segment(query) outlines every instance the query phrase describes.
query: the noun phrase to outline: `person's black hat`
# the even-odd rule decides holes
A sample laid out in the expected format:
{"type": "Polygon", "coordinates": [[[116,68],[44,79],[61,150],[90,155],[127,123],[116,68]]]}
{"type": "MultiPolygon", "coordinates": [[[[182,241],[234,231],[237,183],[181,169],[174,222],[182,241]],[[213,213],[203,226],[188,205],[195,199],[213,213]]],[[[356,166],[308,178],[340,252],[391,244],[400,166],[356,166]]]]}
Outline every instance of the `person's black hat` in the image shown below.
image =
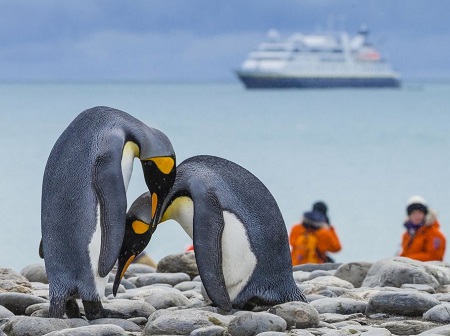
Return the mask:
{"type": "Polygon", "coordinates": [[[411,211],[417,210],[422,211],[426,216],[428,213],[428,207],[424,198],[420,196],[412,196],[408,201],[407,207],[406,211],[408,216],[413,212],[411,211]]]}
{"type": "Polygon", "coordinates": [[[314,202],[312,211],[318,211],[324,214],[325,215],[327,215],[327,211],[328,209],[327,205],[323,202],[321,201],[319,201],[315,203],[314,202]]]}

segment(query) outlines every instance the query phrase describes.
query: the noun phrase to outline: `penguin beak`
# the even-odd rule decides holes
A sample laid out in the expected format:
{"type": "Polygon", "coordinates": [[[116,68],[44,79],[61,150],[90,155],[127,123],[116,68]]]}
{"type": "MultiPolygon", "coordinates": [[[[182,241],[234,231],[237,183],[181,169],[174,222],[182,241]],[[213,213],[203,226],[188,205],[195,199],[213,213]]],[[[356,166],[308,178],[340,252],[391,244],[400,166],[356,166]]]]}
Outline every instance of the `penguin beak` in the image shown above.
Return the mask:
{"type": "Polygon", "coordinates": [[[120,254],[118,261],[118,267],[113,286],[113,295],[116,296],[118,288],[123,277],[130,264],[132,263],[136,256],[135,254],[130,254],[124,255],[120,254]]]}
{"type": "Polygon", "coordinates": [[[153,226],[146,223],[133,217],[127,217],[125,233],[124,239],[118,259],[117,270],[113,286],[113,295],[116,296],[118,288],[123,277],[129,266],[140,253],[145,249],[153,234],[154,230],[153,226]]]}

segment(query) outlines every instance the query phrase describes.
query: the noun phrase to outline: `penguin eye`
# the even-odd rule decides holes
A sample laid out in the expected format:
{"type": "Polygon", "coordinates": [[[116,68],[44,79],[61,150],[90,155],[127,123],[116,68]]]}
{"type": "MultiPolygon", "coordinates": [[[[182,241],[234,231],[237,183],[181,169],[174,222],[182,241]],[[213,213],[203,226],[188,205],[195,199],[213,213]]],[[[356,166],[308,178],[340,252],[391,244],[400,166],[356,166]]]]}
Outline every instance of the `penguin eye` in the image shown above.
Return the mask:
{"type": "Polygon", "coordinates": [[[149,230],[150,226],[142,221],[136,220],[132,222],[132,226],[133,230],[136,234],[143,234],[149,230]]]}

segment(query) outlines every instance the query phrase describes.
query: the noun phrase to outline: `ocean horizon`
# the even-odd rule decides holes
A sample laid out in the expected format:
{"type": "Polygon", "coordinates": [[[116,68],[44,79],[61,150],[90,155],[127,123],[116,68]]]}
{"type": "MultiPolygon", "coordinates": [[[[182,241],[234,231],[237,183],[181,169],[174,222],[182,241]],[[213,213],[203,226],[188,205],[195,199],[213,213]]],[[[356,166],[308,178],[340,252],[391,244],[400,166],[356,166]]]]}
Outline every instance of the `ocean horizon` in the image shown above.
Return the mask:
{"type": "MultiPolygon", "coordinates": [[[[47,158],[56,140],[73,119],[83,110],[100,105],[110,106],[124,111],[166,134],[172,142],[179,163],[191,156],[203,154],[219,156],[237,163],[250,171],[266,185],[276,199],[284,218],[288,231],[317,200],[324,200],[329,205],[329,216],[341,240],[343,251],[332,255],[336,262],[361,261],[371,262],[395,255],[399,252],[407,199],[412,195],[422,195],[437,213],[443,233],[450,239],[450,173],[450,134],[449,130],[450,82],[408,81],[400,89],[355,89],[247,90],[238,82],[212,83],[150,83],[144,82],[98,83],[0,83],[0,137],[4,152],[0,159],[2,176],[0,205],[3,221],[0,237],[0,266],[19,271],[27,265],[44,262],[37,256],[40,237],[40,205],[42,178],[47,158]]],[[[168,254],[183,252],[191,240],[176,222],[169,221],[160,224],[146,250],[157,261],[168,254]]],[[[146,189],[140,165],[136,160],[127,196],[129,205],[146,189]]],[[[450,257],[448,250],[444,261],[450,257]]]]}

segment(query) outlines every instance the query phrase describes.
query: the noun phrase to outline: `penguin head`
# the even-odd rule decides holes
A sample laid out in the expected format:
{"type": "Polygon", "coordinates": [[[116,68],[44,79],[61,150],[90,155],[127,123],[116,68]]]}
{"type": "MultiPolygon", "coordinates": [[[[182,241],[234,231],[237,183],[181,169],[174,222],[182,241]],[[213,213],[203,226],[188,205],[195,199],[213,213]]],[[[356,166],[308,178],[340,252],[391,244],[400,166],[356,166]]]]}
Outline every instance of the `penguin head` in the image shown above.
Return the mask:
{"type": "Polygon", "coordinates": [[[148,244],[152,235],[156,228],[156,224],[153,224],[154,217],[152,215],[154,211],[153,202],[154,198],[151,193],[146,192],[135,200],[127,213],[126,222],[125,233],[118,259],[118,264],[117,271],[113,287],[113,293],[116,295],[118,287],[128,267],[133,261],[145,248],[148,244]]]}

